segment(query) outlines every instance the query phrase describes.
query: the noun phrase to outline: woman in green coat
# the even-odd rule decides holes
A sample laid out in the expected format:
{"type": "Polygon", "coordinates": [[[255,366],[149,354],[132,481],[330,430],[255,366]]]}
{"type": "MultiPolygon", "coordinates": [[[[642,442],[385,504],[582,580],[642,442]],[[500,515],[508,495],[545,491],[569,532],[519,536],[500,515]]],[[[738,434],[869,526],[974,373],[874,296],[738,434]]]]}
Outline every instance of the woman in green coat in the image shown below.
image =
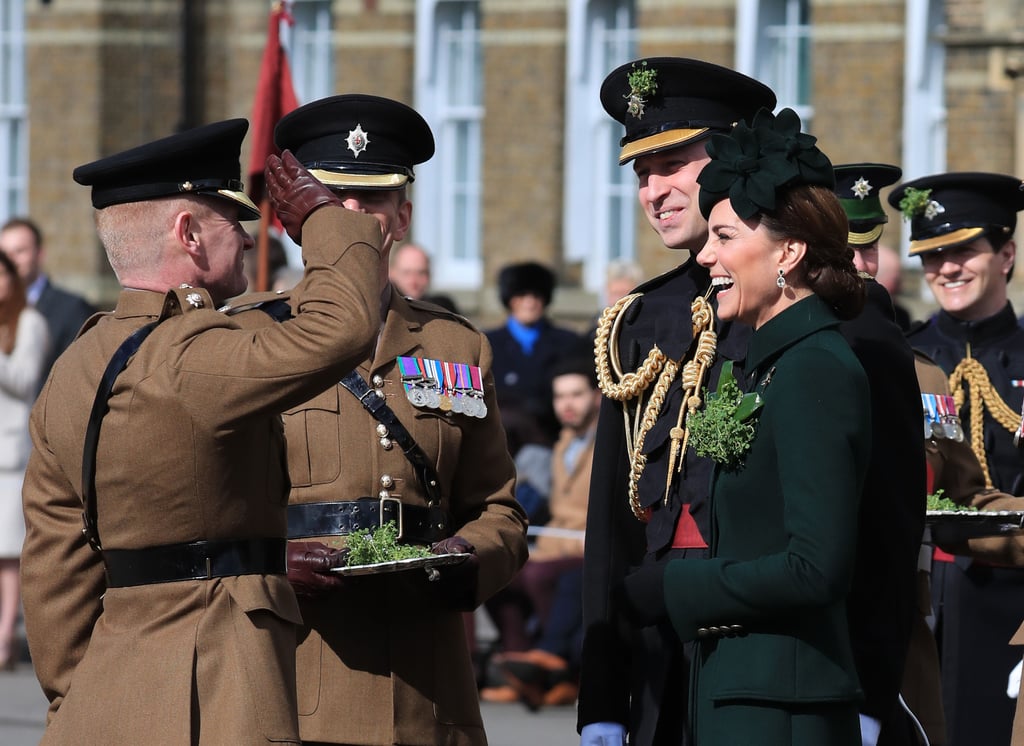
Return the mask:
{"type": "Polygon", "coordinates": [[[665,613],[682,641],[697,640],[699,653],[691,687],[690,720],[696,746],[859,745],[858,702],[861,694],[851,652],[845,606],[855,558],[858,503],[870,447],[870,404],[867,378],[836,326],[859,313],[865,293],[846,244],[846,216],[832,192],[831,163],[800,130],[797,114],[785,109],[776,117],[762,109],[751,128],[741,123],[730,135],[714,135],[707,149],[713,158],[699,177],[701,211],[709,221],[709,239],[697,260],[710,271],[720,317],[753,326],[740,387],[727,366],[716,391],[687,423],[694,448],[718,461],[712,487],[713,533],[710,560],[673,560],[662,572],[646,567],[625,580],[624,594],[632,609],[652,622],[665,613]]]}

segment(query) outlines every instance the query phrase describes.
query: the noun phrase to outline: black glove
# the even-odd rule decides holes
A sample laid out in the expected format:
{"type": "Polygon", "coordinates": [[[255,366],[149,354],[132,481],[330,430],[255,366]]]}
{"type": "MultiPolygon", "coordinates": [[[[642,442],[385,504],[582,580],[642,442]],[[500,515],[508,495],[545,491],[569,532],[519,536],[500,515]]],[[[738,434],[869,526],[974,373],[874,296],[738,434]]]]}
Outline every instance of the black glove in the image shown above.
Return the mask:
{"type": "Polygon", "coordinates": [[[301,244],[302,226],[310,214],[320,207],[330,204],[344,206],[340,199],[306,170],[290,151],[285,150],[280,158],[272,154],[267,157],[265,168],[265,179],[268,198],[286,231],[293,241],[301,244]]]}
{"type": "Polygon", "coordinates": [[[629,619],[640,626],[652,626],[668,616],[664,590],[664,577],[667,561],[646,563],[624,578],[619,591],[620,600],[624,612],[629,619]]]}
{"type": "Polygon", "coordinates": [[[474,546],[461,536],[456,535],[431,545],[431,552],[438,555],[459,553],[469,555],[457,564],[437,567],[438,577],[434,582],[439,593],[450,608],[460,611],[471,611],[475,609],[479,567],[479,560],[474,546]]]}
{"type": "Polygon", "coordinates": [[[347,550],[331,548],[319,542],[301,542],[289,541],[287,547],[287,577],[297,596],[308,598],[314,598],[336,590],[343,586],[343,577],[330,572],[331,568],[346,565],[347,550]]]}

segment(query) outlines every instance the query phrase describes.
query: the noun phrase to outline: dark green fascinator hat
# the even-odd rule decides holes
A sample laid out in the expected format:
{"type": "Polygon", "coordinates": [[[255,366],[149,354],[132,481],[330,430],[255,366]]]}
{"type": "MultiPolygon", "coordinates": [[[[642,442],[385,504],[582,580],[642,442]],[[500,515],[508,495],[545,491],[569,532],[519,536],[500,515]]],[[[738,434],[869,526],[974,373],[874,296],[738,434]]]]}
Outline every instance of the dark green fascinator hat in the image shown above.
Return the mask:
{"type": "Polygon", "coordinates": [[[834,167],[825,154],[816,147],[817,138],[802,132],[799,116],[791,109],[783,109],[776,116],[763,107],[754,117],[752,125],[748,126],[743,122],[737,124],[729,134],[714,134],[705,147],[712,160],[704,167],[697,180],[700,185],[699,204],[702,215],[707,219],[713,206],[727,197],[737,214],[744,219],[749,219],[762,212],[775,210],[777,191],[782,188],[803,185],[818,185],[833,190],[835,183],[834,167]]]}

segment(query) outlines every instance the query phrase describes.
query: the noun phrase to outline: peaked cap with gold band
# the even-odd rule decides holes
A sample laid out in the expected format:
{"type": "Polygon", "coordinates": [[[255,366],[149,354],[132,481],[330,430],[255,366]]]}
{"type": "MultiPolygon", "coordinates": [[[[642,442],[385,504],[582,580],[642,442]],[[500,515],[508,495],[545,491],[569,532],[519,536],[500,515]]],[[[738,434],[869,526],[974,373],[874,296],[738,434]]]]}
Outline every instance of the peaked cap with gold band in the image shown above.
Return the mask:
{"type": "Polygon", "coordinates": [[[260,217],[259,209],[245,193],[240,178],[240,148],[249,125],[247,120],[239,118],[214,123],[187,130],[78,167],[72,172],[76,183],[92,187],[91,196],[93,206],[98,209],[117,204],[145,201],[175,195],[199,195],[230,201],[238,206],[240,220],[254,220],[260,217]]]}
{"type": "Polygon", "coordinates": [[[388,190],[399,189],[414,180],[413,166],[428,160],[433,156],[435,147],[432,132],[423,117],[410,107],[397,101],[367,94],[343,94],[313,101],[294,110],[280,120],[275,129],[274,137],[277,148],[291,150],[296,157],[319,181],[335,189],[388,190]]]}
{"type": "Polygon", "coordinates": [[[602,105],[610,116],[625,126],[625,135],[621,140],[620,166],[637,157],[694,142],[714,132],[728,131],[739,121],[750,118],[760,108],[774,109],[776,95],[765,85],[743,74],[715,64],[693,59],[669,57],[651,57],[624,64],[610,73],[603,82],[600,93],[602,105]]]}
{"type": "Polygon", "coordinates": [[[910,255],[920,255],[952,248],[971,242],[983,236],[994,235],[1011,236],[1016,227],[1017,212],[1024,209],[1024,186],[1019,178],[1008,175],[978,172],[952,172],[924,177],[903,183],[888,195],[889,204],[899,209],[910,222],[910,255]]]}
{"type": "Polygon", "coordinates": [[[858,247],[869,246],[878,241],[888,220],[880,199],[880,188],[895,184],[902,175],[902,170],[894,165],[874,163],[855,163],[835,166],[834,170],[836,182],[835,192],[849,220],[848,245],[858,247]]]}

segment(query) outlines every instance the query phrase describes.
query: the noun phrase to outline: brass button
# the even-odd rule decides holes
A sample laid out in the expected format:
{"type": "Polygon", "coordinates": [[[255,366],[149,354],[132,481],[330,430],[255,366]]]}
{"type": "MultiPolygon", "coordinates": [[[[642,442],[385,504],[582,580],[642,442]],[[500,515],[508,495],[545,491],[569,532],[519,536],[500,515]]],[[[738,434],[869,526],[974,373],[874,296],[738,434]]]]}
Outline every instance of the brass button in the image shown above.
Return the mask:
{"type": "Polygon", "coordinates": [[[385,474],[380,477],[380,485],[386,489],[390,489],[394,484],[394,480],[389,474],[385,474]]]}
{"type": "Polygon", "coordinates": [[[384,500],[390,498],[391,494],[387,489],[381,489],[378,494],[379,499],[384,500]]]}
{"type": "Polygon", "coordinates": [[[376,434],[380,437],[384,437],[388,436],[389,432],[387,427],[383,424],[378,424],[376,427],[376,434]]]}
{"type": "Polygon", "coordinates": [[[381,447],[385,450],[391,450],[393,446],[393,443],[391,439],[387,437],[381,437],[379,441],[381,447]]]}
{"type": "Polygon", "coordinates": [[[384,380],[382,376],[378,374],[376,374],[372,377],[371,381],[374,387],[379,388],[383,386],[384,380]]]}

